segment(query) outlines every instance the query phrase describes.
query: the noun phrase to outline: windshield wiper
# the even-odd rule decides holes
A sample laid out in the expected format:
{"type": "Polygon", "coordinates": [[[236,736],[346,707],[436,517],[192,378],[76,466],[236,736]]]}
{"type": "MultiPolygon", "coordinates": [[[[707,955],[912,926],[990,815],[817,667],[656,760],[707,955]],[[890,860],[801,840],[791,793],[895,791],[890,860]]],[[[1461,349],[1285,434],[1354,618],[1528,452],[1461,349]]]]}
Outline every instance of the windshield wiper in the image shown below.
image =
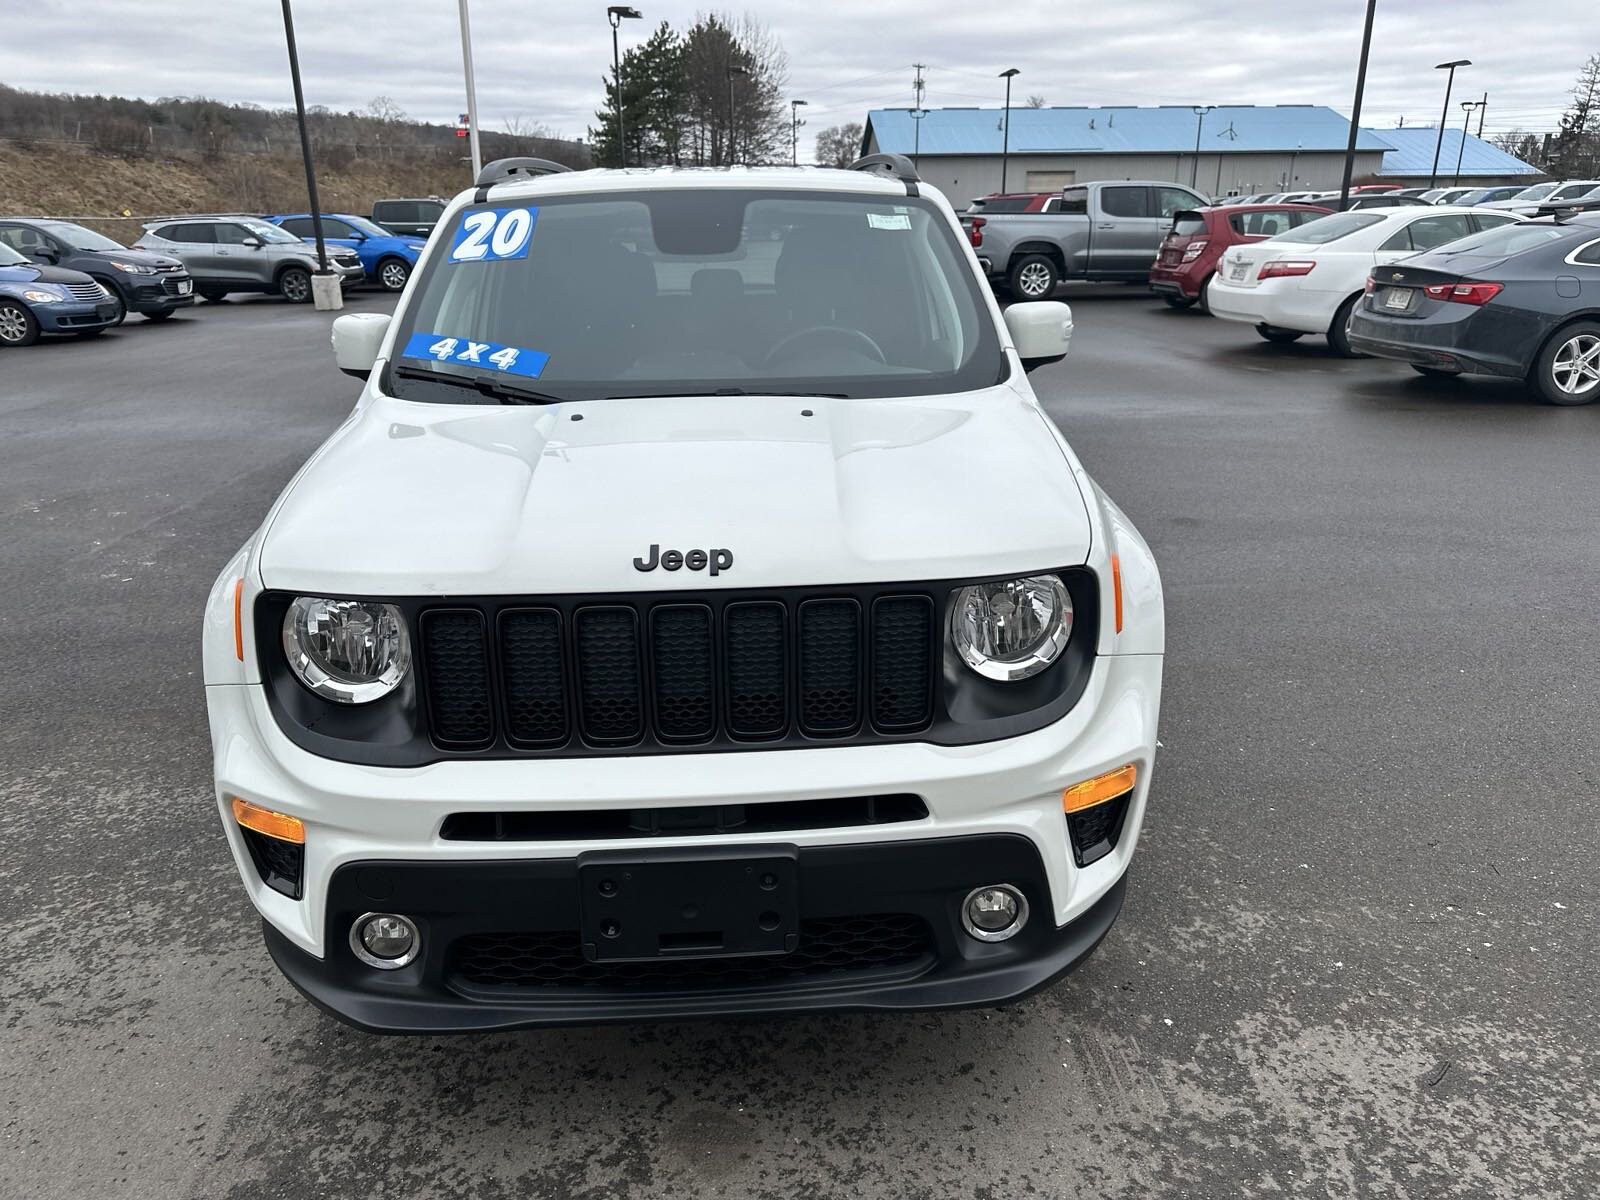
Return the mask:
{"type": "Polygon", "coordinates": [[[727,387],[706,391],[659,391],[608,395],[606,399],[670,398],[760,396],[785,397],[805,397],[843,399],[849,399],[848,394],[807,391],[790,391],[759,389],[753,391],[738,387],[727,387]]]}
{"type": "Polygon", "coordinates": [[[554,404],[567,402],[567,398],[508,383],[497,377],[476,378],[405,366],[395,366],[394,373],[403,378],[423,380],[472,390],[498,400],[504,404],[554,404]]]}

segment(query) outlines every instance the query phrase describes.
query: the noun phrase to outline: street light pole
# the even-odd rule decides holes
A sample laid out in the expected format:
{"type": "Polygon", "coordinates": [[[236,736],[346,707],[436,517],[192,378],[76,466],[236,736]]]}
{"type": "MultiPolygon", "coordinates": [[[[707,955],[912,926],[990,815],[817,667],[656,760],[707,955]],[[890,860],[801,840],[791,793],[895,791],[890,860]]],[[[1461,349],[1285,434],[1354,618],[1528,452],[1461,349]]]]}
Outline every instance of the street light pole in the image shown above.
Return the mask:
{"type": "Polygon", "coordinates": [[[1367,0],[1363,37],[1343,168],[1339,207],[1339,212],[1347,209],[1353,173],[1355,153],[1360,130],[1361,114],[1375,12],[1376,0],[1367,0]]]}
{"type": "Polygon", "coordinates": [[[474,70],[468,9],[468,0],[459,0],[459,19],[464,67],[469,133],[469,144],[473,177],[475,181],[481,170],[481,159],[474,70]]]}
{"type": "Polygon", "coordinates": [[[1000,73],[1000,77],[1006,79],[1006,87],[1003,125],[1002,176],[1000,186],[1000,193],[1005,193],[1007,189],[1007,178],[1009,147],[1009,116],[1012,79],[1021,72],[1016,68],[1010,68],[1000,73]]]}
{"type": "Polygon", "coordinates": [[[1482,102],[1474,101],[1468,101],[1461,104],[1465,114],[1462,136],[1458,149],[1458,156],[1451,186],[1459,186],[1460,169],[1464,154],[1465,143],[1469,134],[1473,111],[1479,107],[1482,102]]]}
{"type": "Polygon", "coordinates": [[[1216,106],[1192,106],[1192,110],[1197,114],[1197,127],[1191,183],[1191,187],[1197,190],[1198,166],[1204,116],[1214,110],[1216,106]]]}
{"type": "Polygon", "coordinates": [[[732,165],[735,155],[735,103],[734,82],[735,76],[749,76],[749,70],[745,67],[730,63],[726,69],[728,89],[728,120],[726,165],[732,165]]]}
{"type": "Polygon", "coordinates": [[[622,80],[620,66],[619,39],[619,27],[622,19],[638,19],[643,15],[635,8],[624,6],[612,6],[607,9],[608,22],[612,28],[614,65],[613,82],[613,99],[617,117],[618,165],[622,168],[627,167],[626,154],[624,106],[622,95],[622,80]]]}
{"type": "Polygon", "coordinates": [[[313,281],[313,299],[316,309],[332,310],[342,307],[341,287],[329,272],[320,206],[306,120],[306,112],[290,0],[282,0],[282,10],[301,147],[319,266],[313,281]]]}
{"type": "Polygon", "coordinates": [[[1436,185],[1438,163],[1442,147],[1443,135],[1448,116],[1448,111],[1455,70],[1459,67],[1471,65],[1471,60],[1461,59],[1439,64],[1434,69],[1448,69],[1447,86],[1439,128],[1434,159],[1428,185],[1430,189],[1436,185]]]}
{"type": "Polygon", "coordinates": [[[792,165],[798,166],[798,128],[805,123],[798,118],[798,107],[807,106],[808,102],[802,99],[794,99],[790,101],[791,107],[791,130],[792,152],[792,165]]]}

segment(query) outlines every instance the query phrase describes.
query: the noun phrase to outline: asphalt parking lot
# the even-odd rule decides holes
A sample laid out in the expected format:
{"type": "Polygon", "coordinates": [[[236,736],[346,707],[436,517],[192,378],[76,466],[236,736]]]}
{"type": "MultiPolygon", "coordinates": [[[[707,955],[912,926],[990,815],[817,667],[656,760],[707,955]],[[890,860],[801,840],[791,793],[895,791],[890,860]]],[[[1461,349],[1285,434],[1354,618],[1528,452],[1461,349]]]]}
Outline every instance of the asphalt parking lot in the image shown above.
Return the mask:
{"type": "MultiPolygon", "coordinates": [[[[341,1026],[301,1000],[270,965],[216,823],[200,678],[199,610],[213,576],[307,454],[346,414],[356,387],[332,368],[325,315],[264,300],[203,307],[160,328],[137,321],[96,341],[0,352],[0,1015],[0,1193],[22,1197],[442,1197],[1593,1196],[1600,1192],[1600,1036],[1595,1021],[1600,662],[1592,599],[1600,587],[1600,410],[1548,408],[1509,384],[1429,382],[1390,362],[1334,360],[1318,339],[1271,347],[1248,331],[1111,287],[1071,293],[1078,326],[1069,360],[1033,376],[1055,420],[1155,547],[1167,588],[1169,639],[1162,741],[1150,813],[1122,920],[1090,962],[1056,988],[1006,1010],[546,1032],[471,1039],[372,1038],[341,1026]]],[[[364,293],[351,306],[379,310],[392,301],[364,293]]]]}

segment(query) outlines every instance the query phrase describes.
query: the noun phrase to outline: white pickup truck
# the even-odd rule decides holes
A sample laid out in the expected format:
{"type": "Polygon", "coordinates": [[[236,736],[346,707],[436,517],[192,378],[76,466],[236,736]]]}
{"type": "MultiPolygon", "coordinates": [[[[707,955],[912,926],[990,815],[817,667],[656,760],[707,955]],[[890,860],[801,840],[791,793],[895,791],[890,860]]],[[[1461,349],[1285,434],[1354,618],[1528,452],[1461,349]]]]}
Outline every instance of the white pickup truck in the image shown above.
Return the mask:
{"type": "Polygon", "coordinates": [[[1063,189],[1061,206],[1052,211],[1012,213],[976,212],[964,216],[961,221],[990,281],[1003,283],[1018,300],[1048,299],[1062,279],[1145,281],[1175,212],[1206,206],[1210,201],[1185,186],[1167,182],[1126,180],[1087,183],[1063,189]]]}

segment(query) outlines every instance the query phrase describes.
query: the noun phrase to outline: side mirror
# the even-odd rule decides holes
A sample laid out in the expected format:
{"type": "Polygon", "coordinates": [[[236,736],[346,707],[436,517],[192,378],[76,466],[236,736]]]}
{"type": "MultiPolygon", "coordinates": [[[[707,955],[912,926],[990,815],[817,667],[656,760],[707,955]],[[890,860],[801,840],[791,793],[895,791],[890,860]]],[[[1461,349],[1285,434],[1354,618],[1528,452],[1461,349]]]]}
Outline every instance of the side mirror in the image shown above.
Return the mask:
{"type": "Polygon", "coordinates": [[[29,256],[40,262],[49,263],[59,263],[60,256],[59,252],[53,248],[45,245],[39,245],[29,250],[29,256]]]}
{"type": "Polygon", "coordinates": [[[345,374],[363,380],[369,377],[391,322],[391,315],[378,313],[355,313],[337,317],[332,325],[331,340],[338,369],[345,374]]]}
{"type": "Polygon", "coordinates": [[[1004,318],[1014,346],[1025,370],[1030,372],[1043,365],[1060,361],[1067,355],[1074,325],[1070,307],[1065,302],[1046,300],[1014,303],[1005,310],[1004,318]]]}
{"type": "Polygon", "coordinates": [[[247,247],[257,249],[261,248],[263,243],[259,238],[252,236],[248,236],[243,239],[241,244],[247,247]]]}

